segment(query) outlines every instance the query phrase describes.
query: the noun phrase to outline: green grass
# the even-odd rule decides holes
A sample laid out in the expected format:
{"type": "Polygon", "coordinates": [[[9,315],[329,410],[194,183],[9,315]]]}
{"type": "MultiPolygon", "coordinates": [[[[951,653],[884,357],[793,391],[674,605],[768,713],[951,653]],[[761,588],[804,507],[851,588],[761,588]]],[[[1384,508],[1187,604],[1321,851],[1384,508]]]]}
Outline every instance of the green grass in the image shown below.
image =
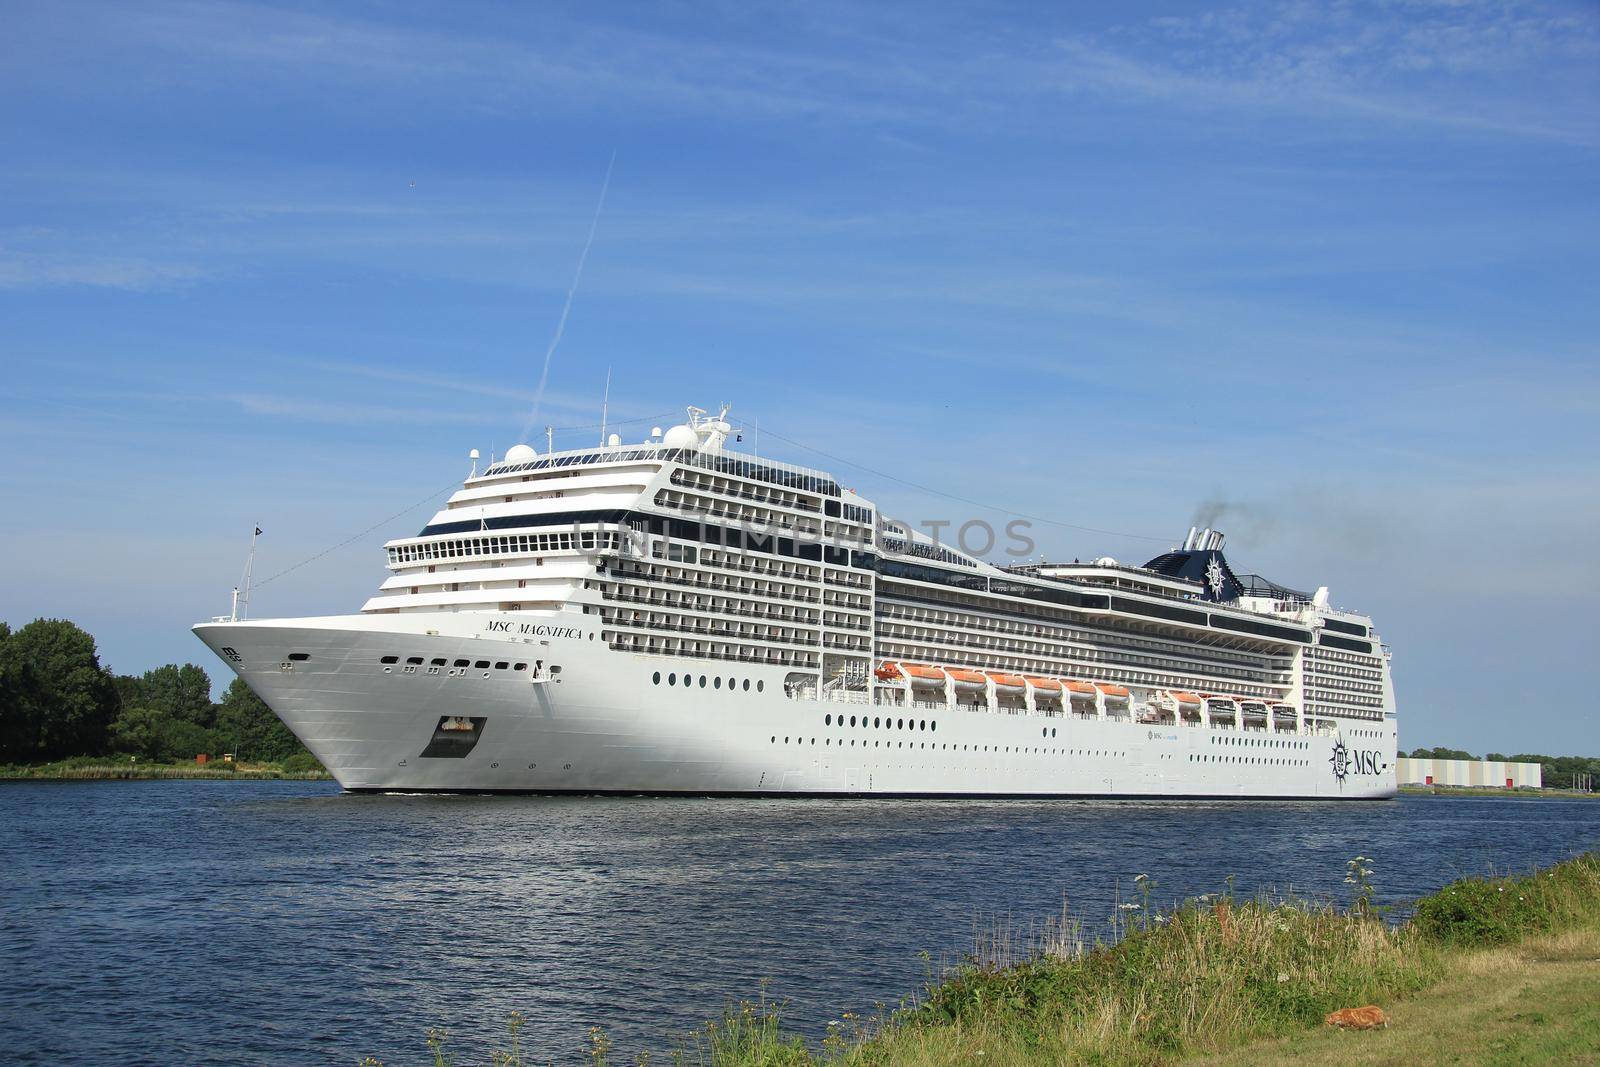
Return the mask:
{"type": "Polygon", "coordinates": [[[201,765],[193,762],[173,763],[132,762],[125,758],[80,756],[42,764],[0,765],[0,780],[121,780],[186,779],[215,780],[324,780],[332,778],[315,760],[307,756],[280,763],[271,762],[231,764],[218,760],[201,765]]]}
{"type": "Polygon", "coordinates": [[[1316,1067],[1350,1067],[1361,1064],[1458,1063],[1525,1064],[1596,1064],[1600,1057],[1600,930],[1592,927],[1545,935],[1534,935],[1508,946],[1451,953],[1448,974],[1426,991],[1388,1006],[1390,1027],[1382,1031],[1354,1034],[1323,1027],[1250,1043],[1201,1062],[1222,1067],[1269,1067],[1286,1062],[1316,1067]]]}
{"type": "MultiPolygon", "coordinates": [[[[719,1019],[686,1036],[666,1061],[696,1067],[939,1067],[956,1064],[1155,1064],[1218,1056],[1242,1056],[1236,1062],[1273,1063],[1297,1056],[1349,1059],[1352,1049],[1381,1049],[1370,1062],[1437,1061],[1421,1051],[1430,1039],[1467,1050],[1455,1062],[1581,1061],[1600,1031],[1600,855],[1592,852],[1530,875],[1463,879],[1416,902],[1409,922],[1390,924],[1371,905],[1371,871],[1360,856],[1349,865],[1352,906],[1220,894],[1156,912],[1150,908],[1151,882],[1139,879],[1140,900],[1123,903],[1109,930],[1096,940],[1065,916],[1019,939],[1002,932],[984,938],[967,962],[932,981],[921,997],[897,1010],[866,1019],[846,1014],[817,1045],[783,1029],[781,1005],[765,999],[730,1004],[719,1019]],[[1371,1003],[1383,1005],[1405,1029],[1358,1035],[1325,1032],[1326,1012],[1371,1003]],[[1460,1028],[1468,1018],[1487,1028],[1482,1043],[1460,1028]]],[[[584,1053],[596,1065],[613,1062],[609,1039],[596,1028],[584,1053]]],[[[494,1063],[522,1067],[523,1053],[496,1053],[494,1063]]],[[[436,1065],[451,1062],[432,1042],[436,1065]]]]}

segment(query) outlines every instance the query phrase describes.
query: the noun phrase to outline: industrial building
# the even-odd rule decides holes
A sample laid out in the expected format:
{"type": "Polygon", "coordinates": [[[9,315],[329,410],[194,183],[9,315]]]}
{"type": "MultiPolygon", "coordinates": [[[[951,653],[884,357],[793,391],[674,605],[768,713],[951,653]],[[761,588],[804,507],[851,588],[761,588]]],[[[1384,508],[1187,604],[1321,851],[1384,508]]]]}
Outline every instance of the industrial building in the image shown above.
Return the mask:
{"type": "Polygon", "coordinates": [[[1485,787],[1490,788],[1542,788],[1542,764],[1480,760],[1422,759],[1401,756],[1397,760],[1397,786],[1485,787]]]}

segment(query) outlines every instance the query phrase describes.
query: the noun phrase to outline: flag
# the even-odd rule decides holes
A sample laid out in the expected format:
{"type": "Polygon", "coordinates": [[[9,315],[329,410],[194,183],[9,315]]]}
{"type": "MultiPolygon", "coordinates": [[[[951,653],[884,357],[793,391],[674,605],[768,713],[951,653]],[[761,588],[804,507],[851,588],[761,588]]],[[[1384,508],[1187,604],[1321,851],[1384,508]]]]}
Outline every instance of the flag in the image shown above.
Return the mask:
{"type": "Polygon", "coordinates": [[[262,534],[262,529],[258,526],[256,526],[254,532],[255,535],[258,536],[262,534]]]}

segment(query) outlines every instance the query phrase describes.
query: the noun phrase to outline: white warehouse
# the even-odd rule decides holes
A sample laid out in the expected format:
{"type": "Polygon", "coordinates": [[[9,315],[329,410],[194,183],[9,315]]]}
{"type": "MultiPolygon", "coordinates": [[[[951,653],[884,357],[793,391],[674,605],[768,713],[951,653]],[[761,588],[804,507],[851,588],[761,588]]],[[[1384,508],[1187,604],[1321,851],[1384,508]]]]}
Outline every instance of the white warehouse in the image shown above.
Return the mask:
{"type": "Polygon", "coordinates": [[[1542,764],[1528,763],[1479,760],[1420,759],[1401,756],[1397,760],[1397,785],[1507,788],[1542,788],[1542,764]]]}

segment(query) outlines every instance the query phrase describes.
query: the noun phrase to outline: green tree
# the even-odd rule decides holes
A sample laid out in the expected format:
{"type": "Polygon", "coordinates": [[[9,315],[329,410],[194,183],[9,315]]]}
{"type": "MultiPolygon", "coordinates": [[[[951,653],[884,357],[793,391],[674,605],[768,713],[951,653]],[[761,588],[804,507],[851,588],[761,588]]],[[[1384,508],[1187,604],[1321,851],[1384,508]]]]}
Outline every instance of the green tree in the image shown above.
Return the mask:
{"type": "Polygon", "coordinates": [[[162,730],[171,718],[160,710],[146,707],[124,706],[111,727],[109,745],[113,752],[137,756],[148,761],[157,761],[163,758],[162,730]]]}
{"type": "Polygon", "coordinates": [[[1429,748],[1418,747],[1409,754],[1409,758],[1428,759],[1464,760],[1469,761],[1476,760],[1477,757],[1466,751],[1441,747],[1429,748]]]}
{"type": "Polygon", "coordinates": [[[235,751],[236,758],[256,761],[280,761],[307,751],[295,736],[241,678],[236,677],[230,685],[217,709],[216,731],[226,750],[235,751]]]}
{"type": "Polygon", "coordinates": [[[110,726],[120,706],[112,676],[100,665],[93,637],[67,620],[38,619],[11,633],[8,627],[0,642],[0,762],[29,762],[104,751],[110,726]]]}
{"type": "Polygon", "coordinates": [[[211,683],[204,670],[192,664],[179,665],[169,664],[146,672],[141,681],[141,703],[165,712],[172,718],[192,723],[204,728],[213,725],[215,718],[215,708],[210,699],[211,683]]]}
{"type": "Polygon", "coordinates": [[[159,733],[161,759],[172,762],[188,762],[201,752],[210,755],[218,752],[221,747],[216,732],[186,720],[167,717],[161,723],[159,733]]]}

